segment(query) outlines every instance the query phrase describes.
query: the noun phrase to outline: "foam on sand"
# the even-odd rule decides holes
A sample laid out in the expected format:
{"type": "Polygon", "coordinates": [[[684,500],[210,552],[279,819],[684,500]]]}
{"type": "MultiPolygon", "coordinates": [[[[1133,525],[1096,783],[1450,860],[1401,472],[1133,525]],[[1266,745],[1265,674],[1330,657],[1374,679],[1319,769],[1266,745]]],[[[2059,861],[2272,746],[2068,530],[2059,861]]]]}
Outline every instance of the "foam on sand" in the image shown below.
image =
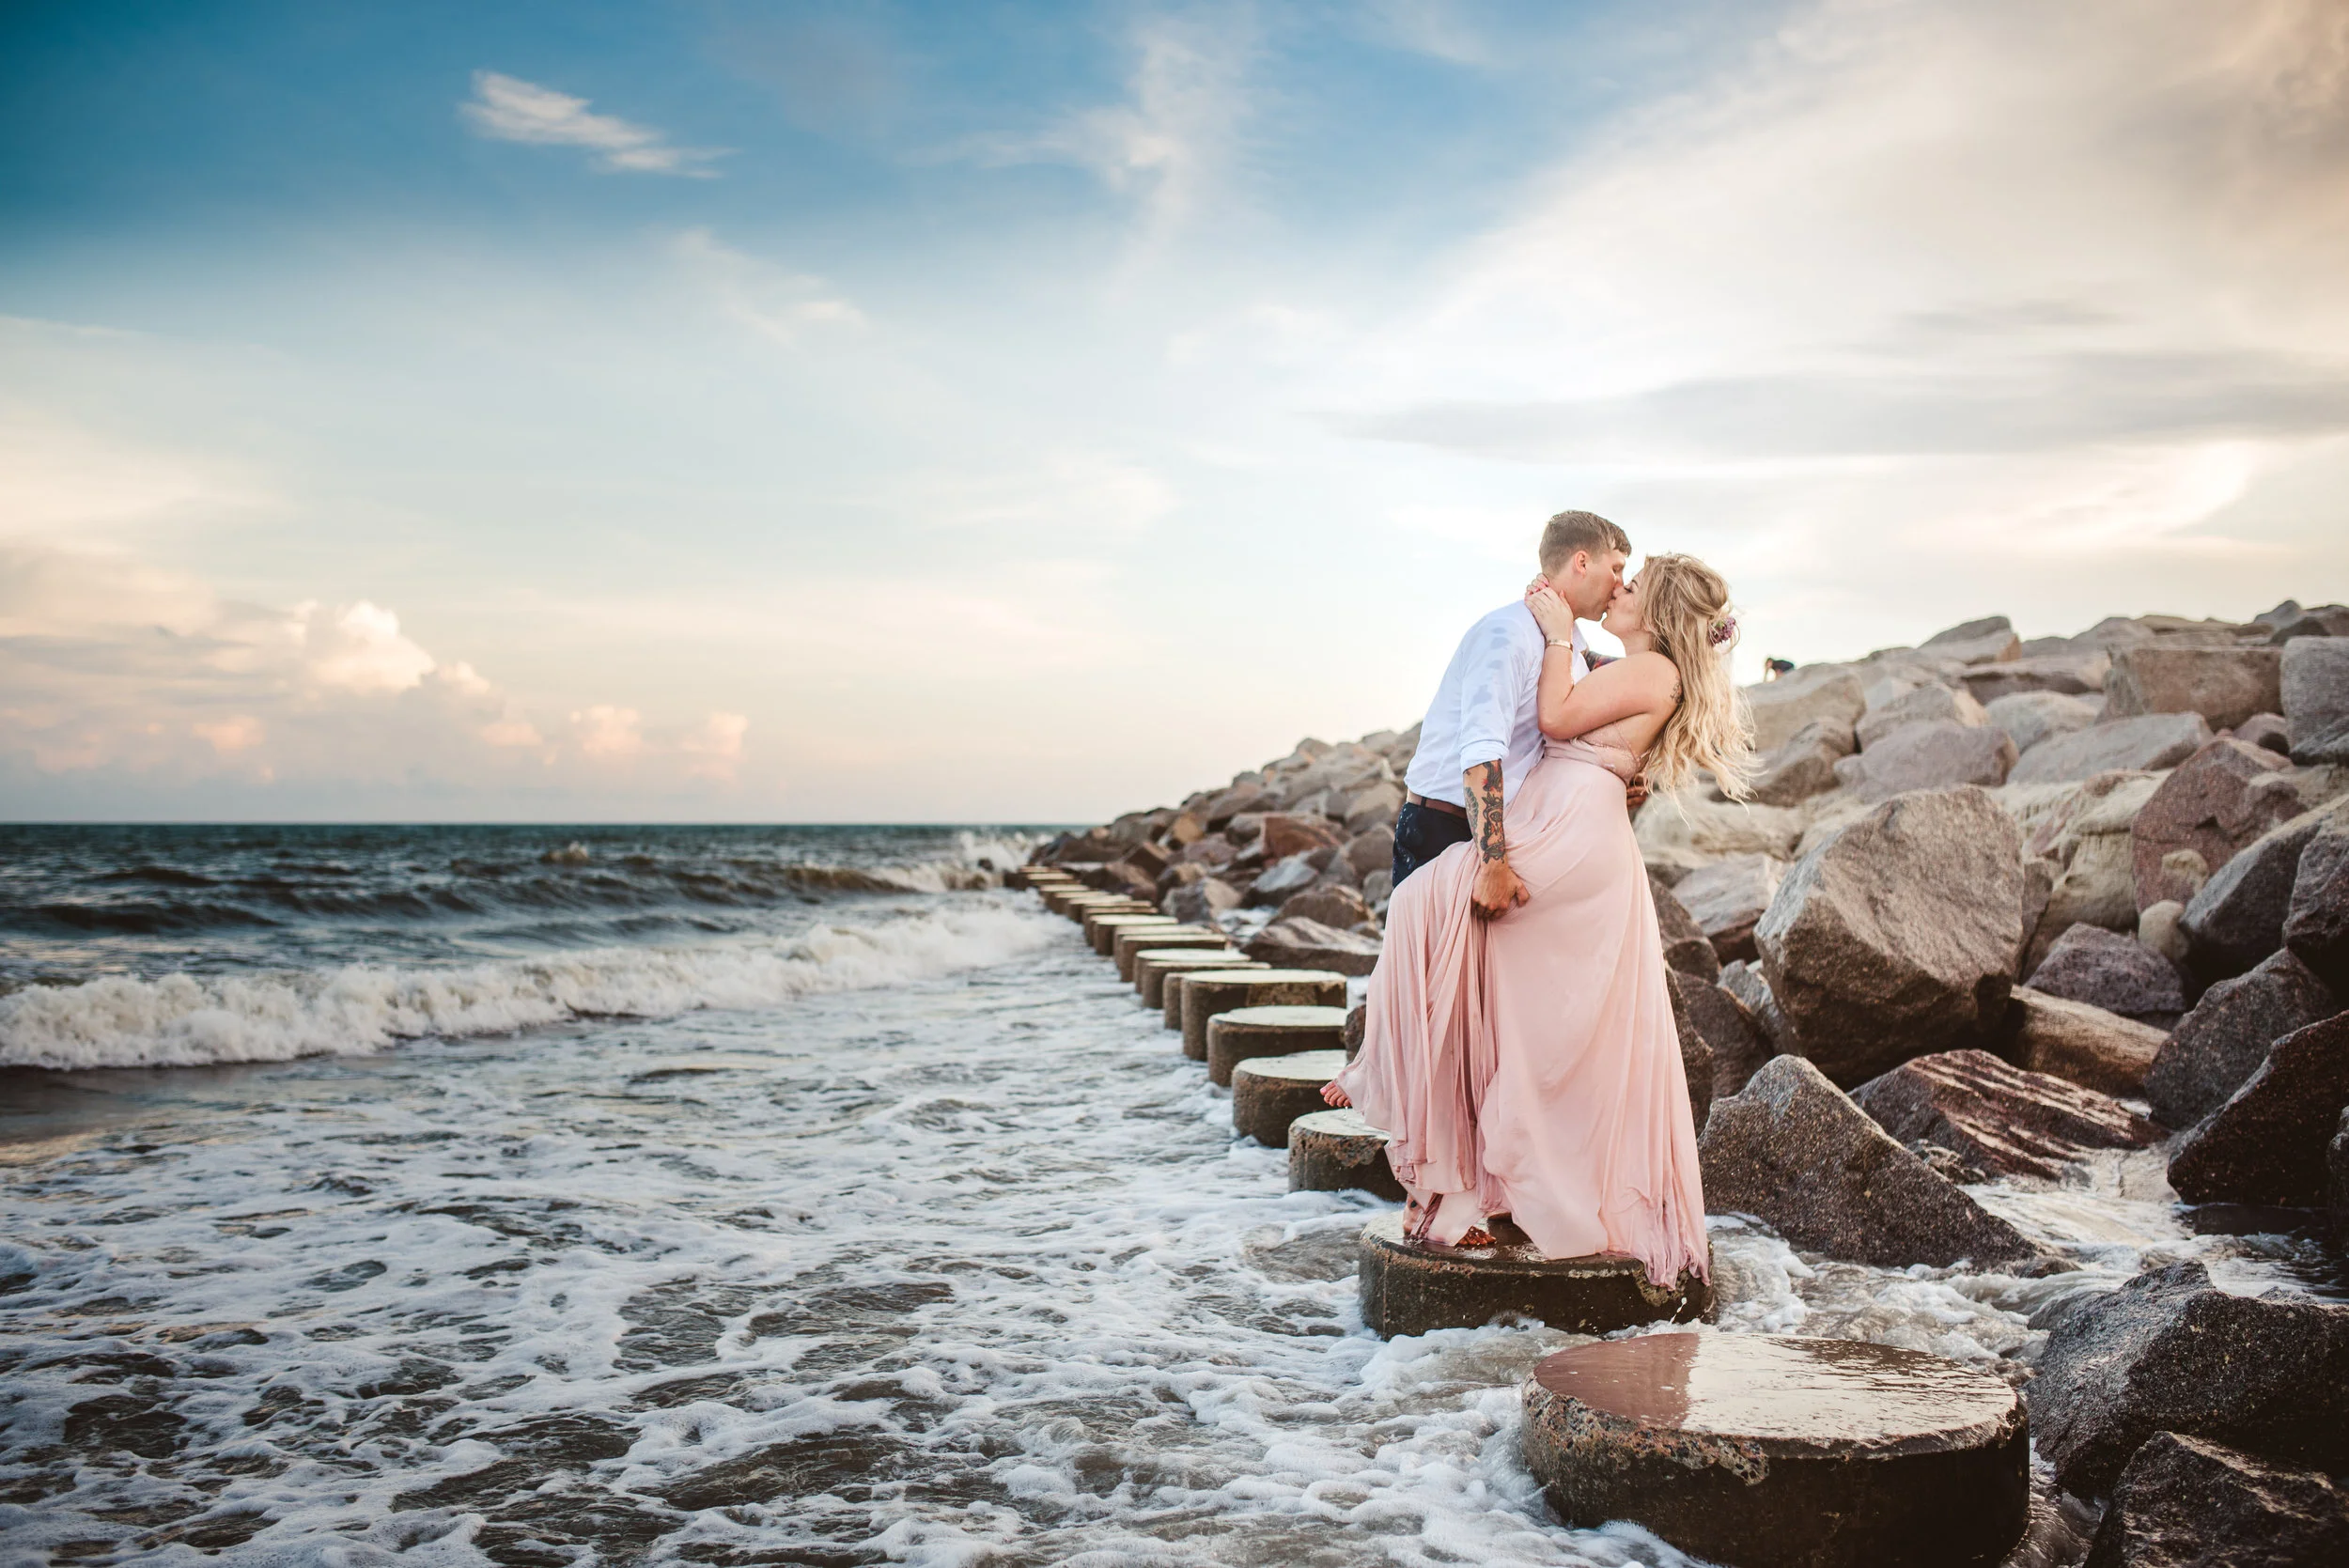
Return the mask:
{"type": "Polygon", "coordinates": [[[534,958],[440,969],[367,965],[250,976],[108,977],[70,986],[35,986],[0,997],[0,1065],[71,1069],[207,1064],[374,1053],[404,1039],[496,1033],[596,1017],[668,1017],[700,1008],[745,1009],[774,1005],[802,995],[880,986],[1003,962],[1065,936],[1065,925],[1033,911],[992,906],[920,913],[866,924],[827,924],[793,936],[682,947],[603,947],[534,958]]]}

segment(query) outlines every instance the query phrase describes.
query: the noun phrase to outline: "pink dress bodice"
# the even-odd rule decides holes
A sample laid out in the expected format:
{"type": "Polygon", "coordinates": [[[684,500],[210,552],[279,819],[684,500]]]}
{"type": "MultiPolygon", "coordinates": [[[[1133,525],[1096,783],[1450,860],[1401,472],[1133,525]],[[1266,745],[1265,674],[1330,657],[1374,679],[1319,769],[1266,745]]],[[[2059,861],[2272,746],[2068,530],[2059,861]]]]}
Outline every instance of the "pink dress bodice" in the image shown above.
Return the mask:
{"type": "Polygon", "coordinates": [[[1629,748],[1623,735],[1623,721],[1616,721],[1567,740],[1549,739],[1545,743],[1544,759],[1569,759],[1584,761],[1606,769],[1627,783],[1643,769],[1645,753],[1629,748]]]}

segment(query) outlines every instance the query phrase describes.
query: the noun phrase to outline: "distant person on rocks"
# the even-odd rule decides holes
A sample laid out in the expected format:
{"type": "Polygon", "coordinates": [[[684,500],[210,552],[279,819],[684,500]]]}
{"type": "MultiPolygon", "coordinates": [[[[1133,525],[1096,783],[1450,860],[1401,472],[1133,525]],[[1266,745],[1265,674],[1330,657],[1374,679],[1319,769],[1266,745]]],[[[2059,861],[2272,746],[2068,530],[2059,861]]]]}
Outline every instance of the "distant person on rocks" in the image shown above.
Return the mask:
{"type": "MultiPolygon", "coordinates": [[[[1750,726],[1727,668],[1736,629],[1722,579],[1688,555],[1651,556],[1636,578],[1597,598],[1573,559],[1582,555],[1600,575],[1629,553],[1620,529],[1586,513],[1565,513],[1545,533],[1544,575],[1528,589],[1521,609],[1541,637],[1532,702],[1539,742],[1519,771],[1516,750],[1464,768],[1470,831],[1419,862],[1405,881],[1402,820],[1384,954],[1371,978],[1363,1048],[1325,1094],[1389,1133],[1388,1158],[1408,1197],[1406,1234],[1424,1242],[1474,1247],[1520,1234],[1552,1258],[1607,1252],[1636,1257],[1659,1288],[1708,1268],[1695,1135],[1652,895],[1627,809],[1630,782],[1643,774],[1669,792],[1708,770],[1725,795],[1744,799],[1754,765],[1750,726]],[[1601,610],[1626,657],[1589,671],[1575,622],[1601,610]],[[1561,535],[1579,541],[1560,556],[1548,548],[1561,535]]],[[[1435,776],[1422,768],[1445,700],[1440,694],[1407,779],[1416,801],[1435,776]]],[[[1473,631],[1453,662],[1457,672],[1478,641],[1473,631]]]]}

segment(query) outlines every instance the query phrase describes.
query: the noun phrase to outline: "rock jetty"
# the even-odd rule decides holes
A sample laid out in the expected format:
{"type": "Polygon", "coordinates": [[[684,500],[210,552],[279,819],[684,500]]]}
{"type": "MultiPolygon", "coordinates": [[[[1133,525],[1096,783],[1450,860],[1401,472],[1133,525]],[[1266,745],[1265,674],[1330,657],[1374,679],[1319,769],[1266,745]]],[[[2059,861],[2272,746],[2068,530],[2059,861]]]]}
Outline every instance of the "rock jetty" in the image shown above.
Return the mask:
{"type": "MultiPolygon", "coordinates": [[[[2286,603],[2246,622],[2113,617],[2074,636],[2023,638],[1999,615],[1850,661],[1806,665],[1745,691],[1763,758],[1755,800],[1735,805],[1703,785],[1645,805],[1632,828],[1652,881],[1711,1208],[1766,1225],[1812,1260],[2046,1275],[2073,1267],[1974,1196],[1981,1184],[2059,1187],[2096,1160],[2152,1147],[2183,1203],[2304,1213],[2306,1233],[2349,1248],[2349,608],[2286,603]]],[[[1313,1079],[1360,1043],[1360,1008],[1312,1014],[1305,1051],[1239,1009],[1338,1009],[1378,958],[1391,893],[1392,833],[1417,729],[1317,741],[1216,786],[1050,842],[1025,871],[1054,908],[1082,921],[1143,994],[1225,1072],[1266,1063],[1248,1094],[1259,1137],[1286,1123],[1294,1186],[1396,1194],[1378,1131],[1349,1111],[1304,1113],[1313,1079]],[[1199,976],[1197,1016],[1182,1007],[1185,975],[1199,976]]],[[[2227,1294],[2192,1263],[2150,1264],[2122,1290],[2056,1289],[2031,1325],[2050,1336],[2026,1396],[2031,1442],[2086,1517],[2102,1516],[2093,1562],[2212,1561],[2228,1540],[2261,1531],[2334,1556],[2349,1527],[2337,1480],[2349,1464],[2349,1307],[2227,1294]]],[[[1381,1292],[1474,1260],[1426,1268],[1388,1223],[1376,1243],[1381,1292]]],[[[1420,1320],[1414,1301],[1374,1314],[1399,1332],[1420,1320]]]]}

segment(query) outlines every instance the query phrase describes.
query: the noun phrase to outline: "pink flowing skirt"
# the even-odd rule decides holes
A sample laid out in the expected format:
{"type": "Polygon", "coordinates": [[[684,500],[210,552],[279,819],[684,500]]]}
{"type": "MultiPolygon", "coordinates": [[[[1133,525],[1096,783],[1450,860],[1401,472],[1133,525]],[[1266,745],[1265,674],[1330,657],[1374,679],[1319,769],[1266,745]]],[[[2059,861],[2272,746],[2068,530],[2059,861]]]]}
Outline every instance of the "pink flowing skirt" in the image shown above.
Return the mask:
{"type": "Polygon", "coordinates": [[[1478,862],[1472,844],[1454,845],[1395,890],[1381,959],[1370,979],[1364,1046],[1338,1080],[1366,1120],[1390,1134],[1389,1161],[1416,1203],[1435,1211],[1430,1238],[1450,1244],[1490,1215],[1507,1214],[1551,1258],[1611,1252],[1639,1259],[1657,1286],[1708,1268],[1695,1128],[1669,998],[1657,919],[1625,802],[1624,780],[1637,761],[1618,749],[1553,741],[1505,813],[1510,862],[1528,886],[1531,901],[1492,923],[1473,918],[1469,894],[1478,862]]]}

